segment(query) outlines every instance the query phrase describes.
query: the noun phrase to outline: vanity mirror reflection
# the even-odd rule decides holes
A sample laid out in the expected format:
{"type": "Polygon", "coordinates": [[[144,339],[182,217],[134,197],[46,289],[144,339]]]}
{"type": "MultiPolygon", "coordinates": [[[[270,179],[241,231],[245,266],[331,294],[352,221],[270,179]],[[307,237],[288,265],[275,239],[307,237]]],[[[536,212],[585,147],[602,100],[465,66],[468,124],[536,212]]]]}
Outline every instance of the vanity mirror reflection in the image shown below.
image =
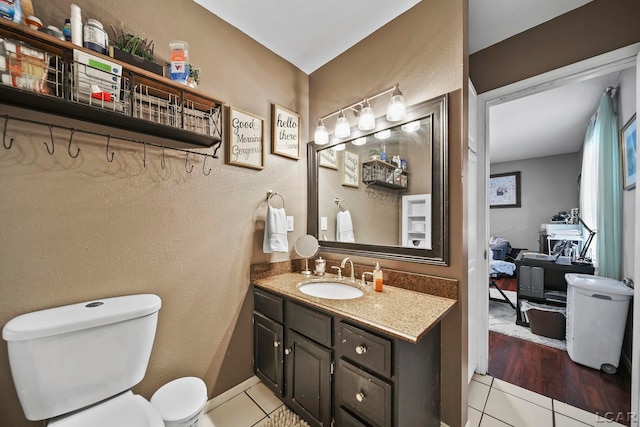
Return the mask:
{"type": "Polygon", "coordinates": [[[446,171],[447,133],[447,95],[408,107],[406,118],[399,122],[388,122],[384,116],[377,119],[375,129],[361,132],[356,126],[351,129],[351,137],[340,139],[332,138],[327,146],[308,144],[309,183],[308,194],[308,208],[309,212],[308,233],[317,237],[323,251],[440,265],[448,265],[447,191],[446,171]]]}

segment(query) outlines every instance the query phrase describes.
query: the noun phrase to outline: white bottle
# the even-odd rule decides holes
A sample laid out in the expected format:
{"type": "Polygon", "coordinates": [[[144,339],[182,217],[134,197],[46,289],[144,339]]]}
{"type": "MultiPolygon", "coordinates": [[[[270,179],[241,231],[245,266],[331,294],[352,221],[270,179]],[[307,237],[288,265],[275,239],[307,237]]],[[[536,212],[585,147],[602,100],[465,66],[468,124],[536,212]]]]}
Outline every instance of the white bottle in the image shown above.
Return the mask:
{"type": "Polygon", "coordinates": [[[83,46],[83,27],[80,7],[74,4],[71,4],[71,39],[72,43],[79,46],[83,46]]]}

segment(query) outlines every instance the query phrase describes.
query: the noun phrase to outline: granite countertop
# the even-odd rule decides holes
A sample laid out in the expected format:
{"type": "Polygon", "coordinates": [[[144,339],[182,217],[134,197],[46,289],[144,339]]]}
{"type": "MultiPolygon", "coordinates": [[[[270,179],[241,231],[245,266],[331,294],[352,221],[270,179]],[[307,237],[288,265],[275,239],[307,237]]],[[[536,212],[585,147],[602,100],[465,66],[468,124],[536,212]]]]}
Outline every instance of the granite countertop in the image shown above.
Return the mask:
{"type": "Polygon", "coordinates": [[[347,319],[353,320],[371,328],[415,344],[454,307],[456,300],[389,286],[385,286],[382,292],[375,292],[369,282],[365,287],[361,286],[359,281],[355,284],[346,280],[340,281],[363,290],[364,296],[348,300],[334,300],[315,297],[304,294],[297,289],[297,285],[303,282],[314,281],[338,281],[336,275],[328,274],[322,277],[314,276],[306,277],[298,273],[286,273],[256,280],[252,283],[257,287],[288,298],[323,310],[347,319]]]}

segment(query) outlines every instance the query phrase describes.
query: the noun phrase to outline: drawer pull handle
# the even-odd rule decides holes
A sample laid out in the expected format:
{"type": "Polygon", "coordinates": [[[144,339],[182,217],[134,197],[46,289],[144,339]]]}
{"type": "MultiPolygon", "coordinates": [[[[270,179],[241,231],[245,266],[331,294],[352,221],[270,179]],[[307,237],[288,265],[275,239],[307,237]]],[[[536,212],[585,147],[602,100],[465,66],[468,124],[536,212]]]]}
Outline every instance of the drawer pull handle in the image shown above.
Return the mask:
{"type": "Polygon", "coordinates": [[[365,398],[365,394],[361,392],[360,392],[356,394],[355,397],[358,402],[363,402],[363,401],[365,398]]]}
{"type": "Polygon", "coordinates": [[[285,355],[287,355],[291,353],[293,351],[289,348],[286,348],[284,351],[285,355]]]}
{"type": "Polygon", "coordinates": [[[278,348],[280,346],[281,342],[279,341],[274,341],[273,345],[274,345],[275,348],[278,348]]]}
{"type": "Polygon", "coordinates": [[[355,350],[357,354],[361,355],[366,353],[368,349],[367,348],[365,345],[360,345],[356,347],[355,350]]]}

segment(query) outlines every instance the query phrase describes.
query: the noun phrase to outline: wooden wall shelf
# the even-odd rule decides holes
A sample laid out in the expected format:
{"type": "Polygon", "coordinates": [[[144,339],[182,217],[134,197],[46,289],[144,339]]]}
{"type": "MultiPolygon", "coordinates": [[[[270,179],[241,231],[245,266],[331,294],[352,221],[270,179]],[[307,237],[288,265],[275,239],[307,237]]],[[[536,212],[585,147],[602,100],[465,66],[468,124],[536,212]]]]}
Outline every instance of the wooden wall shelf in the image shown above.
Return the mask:
{"type": "Polygon", "coordinates": [[[8,41],[1,44],[0,55],[5,56],[5,67],[0,85],[0,102],[10,105],[176,141],[175,147],[209,147],[221,145],[223,133],[223,111],[224,102],[166,78],[126,63],[4,19],[0,19],[0,37],[8,41]],[[101,63],[116,64],[111,69],[97,66],[77,58],[78,53],[90,55],[101,63]]]}

